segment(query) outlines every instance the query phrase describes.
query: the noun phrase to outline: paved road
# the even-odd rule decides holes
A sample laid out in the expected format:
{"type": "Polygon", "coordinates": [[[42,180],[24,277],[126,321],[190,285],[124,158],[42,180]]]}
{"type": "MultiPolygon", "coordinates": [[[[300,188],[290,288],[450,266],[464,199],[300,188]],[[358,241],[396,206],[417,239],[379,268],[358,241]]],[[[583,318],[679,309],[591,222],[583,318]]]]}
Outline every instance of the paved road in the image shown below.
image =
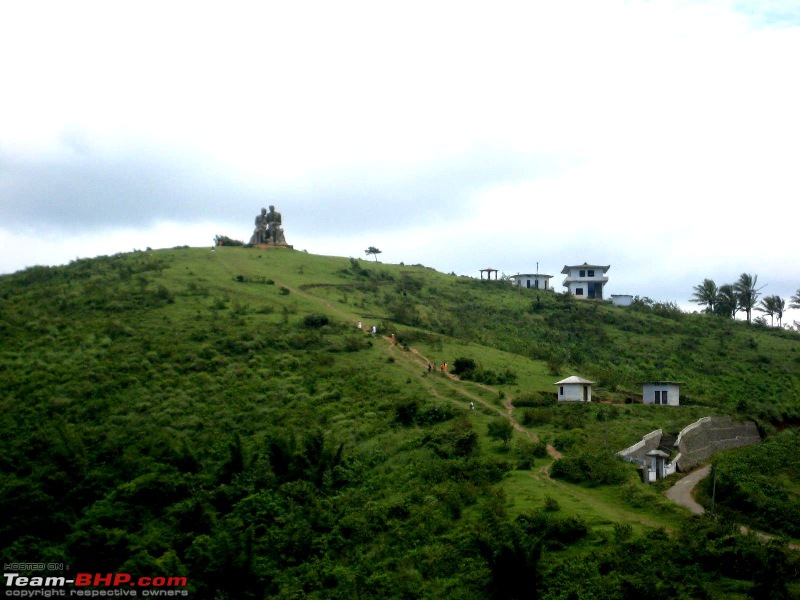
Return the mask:
{"type": "Polygon", "coordinates": [[[704,508],[693,499],[691,492],[697,483],[709,475],[712,466],[707,465],[685,476],[666,492],[666,496],[671,500],[687,508],[694,513],[699,515],[705,512],[704,508]]]}

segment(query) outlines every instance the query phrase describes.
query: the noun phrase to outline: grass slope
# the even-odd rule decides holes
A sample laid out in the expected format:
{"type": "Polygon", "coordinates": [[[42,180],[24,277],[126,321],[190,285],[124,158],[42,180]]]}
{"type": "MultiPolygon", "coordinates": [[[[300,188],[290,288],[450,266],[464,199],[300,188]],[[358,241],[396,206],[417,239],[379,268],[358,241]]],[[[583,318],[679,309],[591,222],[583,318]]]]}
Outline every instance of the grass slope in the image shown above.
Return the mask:
{"type": "MultiPolygon", "coordinates": [[[[653,583],[617,564],[613,578],[606,569],[627,546],[632,551],[657,532],[658,543],[639,550],[641,556],[677,549],[688,517],[653,490],[636,484],[634,472],[604,457],[658,427],[673,433],[703,415],[734,411],[758,417],[766,427],[798,418],[798,335],[659,308],[624,309],[442,274],[421,266],[384,265],[290,251],[223,247],[216,250],[181,248],[76,261],[65,267],[35,267],[0,279],[2,474],[0,509],[13,517],[0,526],[3,560],[68,561],[85,570],[187,576],[195,598],[302,597],[561,597],[571,589],[552,572],[593,564],[592,577],[575,579],[622,593],[627,585],[646,592],[653,583]],[[617,485],[584,486],[550,478],[541,440],[553,455],[594,456],[617,485]],[[599,381],[598,397],[616,400],[616,405],[548,406],[557,379],[575,372],[599,381]],[[687,405],[674,409],[623,403],[637,393],[636,381],[655,378],[686,381],[687,405]],[[427,367],[462,358],[475,361],[474,381],[463,381],[427,367]],[[503,421],[513,424],[507,443],[490,434],[503,421]]],[[[760,546],[730,536],[740,555],[750,557],[749,571],[731,570],[710,559],[697,582],[682,574],[671,578],[673,592],[696,597],[714,583],[738,590],[784,589],[785,581],[762,582],[760,546]]],[[[693,565],[725,533],[710,527],[682,560],[693,565]]],[[[770,556],[791,571],[791,558],[770,556]]]]}

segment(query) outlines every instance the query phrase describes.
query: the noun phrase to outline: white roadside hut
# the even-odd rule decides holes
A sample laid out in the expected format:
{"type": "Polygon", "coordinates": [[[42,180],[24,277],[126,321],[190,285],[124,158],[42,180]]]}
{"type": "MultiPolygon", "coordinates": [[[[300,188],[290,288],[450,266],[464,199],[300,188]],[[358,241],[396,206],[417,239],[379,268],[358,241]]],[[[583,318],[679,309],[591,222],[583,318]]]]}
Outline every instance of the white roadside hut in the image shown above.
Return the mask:
{"type": "Polygon", "coordinates": [[[595,382],[587,380],[577,376],[572,376],[555,383],[558,387],[558,401],[591,402],[592,394],[591,387],[595,382]]]}

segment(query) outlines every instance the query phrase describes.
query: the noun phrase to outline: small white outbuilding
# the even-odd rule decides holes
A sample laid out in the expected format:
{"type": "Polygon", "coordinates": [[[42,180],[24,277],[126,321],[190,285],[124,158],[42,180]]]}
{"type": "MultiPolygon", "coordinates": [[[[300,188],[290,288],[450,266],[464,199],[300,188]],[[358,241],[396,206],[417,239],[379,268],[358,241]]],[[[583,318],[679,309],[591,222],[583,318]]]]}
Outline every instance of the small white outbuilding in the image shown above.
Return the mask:
{"type": "Polygon", "coordinates": [[[519,274],[511,276],[511,278],[516,285],[528,288],[528,289],[547,290],[551,290],[550,280],[554,276],[543,274],[536,273],[532,274],[519,274]]]}
{"type": "Polygon", "coordinates": [[[642,382],[643,390],[643,403],[648,404],[678,406],[680,403],[680,387],[684,384],[681,382],[663,381],[642,382]]]}
{"type": "Polygon", "coordinates": [[[633,302],[634,297],[630,294],[611,294],[611,301],[613,305],[620,306],[631,306],[633,302]]]}
{"type": "Polygon", "coordinates": [[[592,394],[591,387],[595,382],[587,380],[577,376],[572,376],[555,383],[558,387],[558,401],[591,402],[592,394]]]}

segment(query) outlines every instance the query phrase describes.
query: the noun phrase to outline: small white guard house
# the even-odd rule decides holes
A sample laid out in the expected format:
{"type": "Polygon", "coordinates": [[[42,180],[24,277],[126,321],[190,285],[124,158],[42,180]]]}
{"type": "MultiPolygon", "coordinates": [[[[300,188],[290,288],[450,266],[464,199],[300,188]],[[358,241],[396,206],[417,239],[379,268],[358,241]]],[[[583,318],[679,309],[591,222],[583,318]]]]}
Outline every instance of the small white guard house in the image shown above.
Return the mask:
{"type": "Polygon", "coordinates": [[[537,274],[518,274],[511,277],[517,285],[532,289],[550,290],[551,286],[549,280],[554,276],[542,274],[535,273],[537,274]]]}
{"type": "Polygon", "coordinates": [[[572,376],[555,383],[558,387],[558,401],[566,401],[591,402],[592,395],[591,391],[591,387],[595,382],[587,380],[577,376],[572,376]]]}
{"type": "Polygon", "coordinates": [[[683,384],[682,382],[662,381],[642,382],[643,390],[643,403],[648,404],[678,406],[680,399],[680,388],[683,384]]]}
{"type": "Polygon", "coordinates": [[[610,268],[610,266],[592,265],[585,263],[581,265],[565,265],[562,270],[562,274],[567,275],[563,281],[563,286],[567,288],[569,292],[579,299],[603,299],[603,293],[604,285],[609,281],[605,274],[610,268]]]}

